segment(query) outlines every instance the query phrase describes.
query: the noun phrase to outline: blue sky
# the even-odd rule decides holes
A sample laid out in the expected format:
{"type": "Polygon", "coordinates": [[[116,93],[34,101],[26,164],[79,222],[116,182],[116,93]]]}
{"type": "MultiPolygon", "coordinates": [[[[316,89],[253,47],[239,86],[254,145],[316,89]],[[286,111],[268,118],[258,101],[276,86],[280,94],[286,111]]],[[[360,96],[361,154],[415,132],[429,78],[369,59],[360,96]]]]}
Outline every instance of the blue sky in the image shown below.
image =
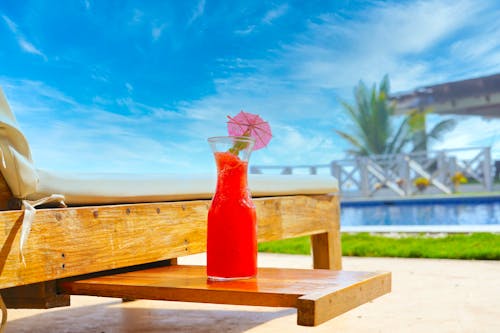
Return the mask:
{"type": "MultiPolygon", "coordinates": [[[[206,137],[226,134],[226,115],[234,115],[241,110],[257,113],[270,122],[274,136],[269,147],[253,153],[252,164],[269,165],[323,164],[344,156],[345,143],[334,133],[334,129],[348,129],[348,122],[339,104],[341,100],[351,101],[353,88],[360,79],[369,84],[379,82],[385,73],[390,75],[392,92],[412,90],[420,86],[500,73],[500,3],[494,0],[358,1],[216,1],[212,0],[156,1],[35,0],[31,1],[1,0],[0,5],[0,83],[31,145],[37,167],[54,170],[132,172],[199,172],[214,167],[206,137]]],[[[496,156],[500,158],[500,121],[461,117],[457,128],[434,148],[452,148],[493,145],[496,156]]]]}

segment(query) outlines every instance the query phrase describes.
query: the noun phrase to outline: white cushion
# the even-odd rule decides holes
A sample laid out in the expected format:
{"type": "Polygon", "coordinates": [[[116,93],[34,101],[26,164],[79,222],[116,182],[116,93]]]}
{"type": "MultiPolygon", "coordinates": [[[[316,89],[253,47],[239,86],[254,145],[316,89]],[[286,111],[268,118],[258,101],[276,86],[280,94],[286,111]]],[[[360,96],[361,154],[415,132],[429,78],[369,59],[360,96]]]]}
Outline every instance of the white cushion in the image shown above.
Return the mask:
{"type": "Polygon", "coordinates": [[[14,115],[11,111],[1,88],[0,89],[0,169],[11,191],[14,196],[22,198],[35,191],[38,179],[32,159],[29,145],[25,137],[19,128],[14,115]]]}
{"type": "MultiPolygon", "coordinates": [[[[207,199],[211,198],[215,190],[216,176],[209,174],[178,175],[172,174],[140,174],[58,173],[42,170],[37,170],[39,181],[37,192],[29,196],[30,199],[37,199],[52,194],[61,194],[65,196],[65,202],[70,205],[78,205],[150,202],[207,199]]],[[[330,176],[310,175],[251,175],[249,177],[249,187],[253,197],[306,194],[324,194],[336,192],[338,188],[336,179],[330,176]]]]}

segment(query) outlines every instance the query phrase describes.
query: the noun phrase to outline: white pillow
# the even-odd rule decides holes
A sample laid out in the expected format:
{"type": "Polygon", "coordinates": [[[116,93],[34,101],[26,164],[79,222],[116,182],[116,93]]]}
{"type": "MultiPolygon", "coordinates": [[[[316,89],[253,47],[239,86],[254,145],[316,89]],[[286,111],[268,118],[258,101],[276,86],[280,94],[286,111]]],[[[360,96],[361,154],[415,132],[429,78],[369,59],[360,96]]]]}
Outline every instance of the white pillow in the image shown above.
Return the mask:
{"type": "Polygon", "coordinates": [[[32,160],[30,148],[27,140],[18,127],[17,121],[11,111],[0,86],[0,170],[6,181],[13,195],[18,198],[24,198],[36,191],[38,180],[38,176],[32,160]]]}

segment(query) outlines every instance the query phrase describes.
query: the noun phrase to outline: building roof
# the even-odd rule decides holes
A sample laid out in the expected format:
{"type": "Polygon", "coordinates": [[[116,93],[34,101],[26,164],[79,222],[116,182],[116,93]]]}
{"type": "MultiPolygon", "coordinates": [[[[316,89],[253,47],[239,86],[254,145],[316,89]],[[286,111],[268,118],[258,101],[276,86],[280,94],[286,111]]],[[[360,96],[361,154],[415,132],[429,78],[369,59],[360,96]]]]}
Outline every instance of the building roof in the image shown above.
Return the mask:
{"type": "Polygon", "coordinates": [[[391,99],[397,102],[396,114],[404,114],[416,109],[429,109],[435,113],[473,116],[479,116],[496,118],[500,118],[500,74],[494,75],[422,87],[407,93],[394,94],[391,99]]]}

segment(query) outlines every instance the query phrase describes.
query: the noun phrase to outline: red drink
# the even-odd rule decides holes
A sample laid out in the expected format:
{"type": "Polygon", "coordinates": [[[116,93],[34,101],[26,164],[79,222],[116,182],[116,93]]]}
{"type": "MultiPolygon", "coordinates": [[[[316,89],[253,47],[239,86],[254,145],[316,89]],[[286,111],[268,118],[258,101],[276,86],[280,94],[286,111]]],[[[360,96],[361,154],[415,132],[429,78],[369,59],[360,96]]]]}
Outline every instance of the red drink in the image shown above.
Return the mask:
{"type": "Polygon", "coordinates": [[[247,172],[248,162],[241,159],[237,156],[230,152],[214,152],[218,175],[216,191],[211,204],[208,215],[207,254],[207,276],[212,279],[230,279],[252,277],[257,274],[257,253],[256,216],[255,207],[251,199],[247,184],[247,172]]]}

